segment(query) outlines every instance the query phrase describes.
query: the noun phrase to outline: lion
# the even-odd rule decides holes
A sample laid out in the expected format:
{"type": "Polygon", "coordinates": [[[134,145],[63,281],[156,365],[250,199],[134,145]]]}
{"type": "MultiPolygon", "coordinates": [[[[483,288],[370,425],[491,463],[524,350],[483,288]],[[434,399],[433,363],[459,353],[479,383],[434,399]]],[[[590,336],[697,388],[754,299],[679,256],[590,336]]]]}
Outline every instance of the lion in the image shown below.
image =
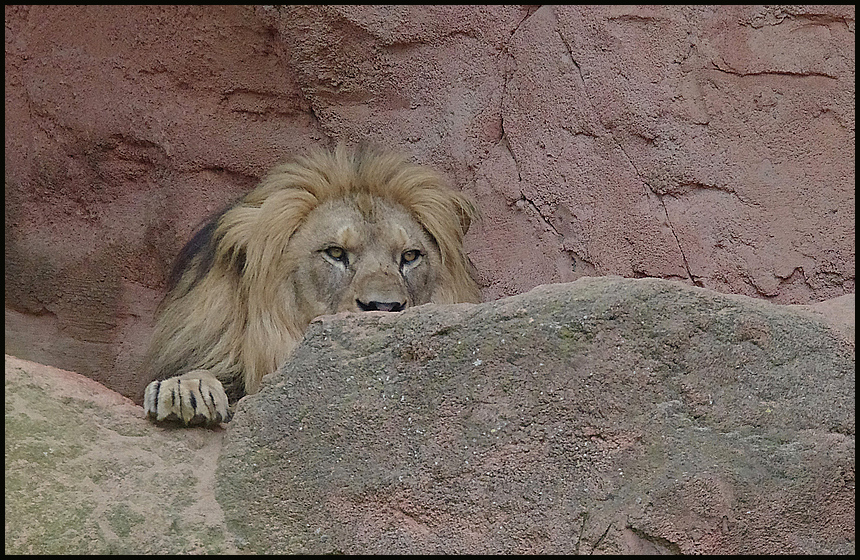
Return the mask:
{"type": "Polygon", "coordinates": [[[315,316],[345,312],[377,311],[392,312],[427,303],[480,302],[480,293],[471,263],[463,250],[463,239],[478,211],[468,197],[446,186],[438,175],[393,153],[364,148],[352,151],[340,145],[333,151],[319,151],[274,168],[251,192],[203,226],[179,253],[168,283],[168,292],[158,309],[155,329],[145,362],[153,380],[144,391],[144,410],[152,421],[211,426],[228,421],[235,403],[245,395],[258,392],[262,378],[285,362],[315,316]]]}

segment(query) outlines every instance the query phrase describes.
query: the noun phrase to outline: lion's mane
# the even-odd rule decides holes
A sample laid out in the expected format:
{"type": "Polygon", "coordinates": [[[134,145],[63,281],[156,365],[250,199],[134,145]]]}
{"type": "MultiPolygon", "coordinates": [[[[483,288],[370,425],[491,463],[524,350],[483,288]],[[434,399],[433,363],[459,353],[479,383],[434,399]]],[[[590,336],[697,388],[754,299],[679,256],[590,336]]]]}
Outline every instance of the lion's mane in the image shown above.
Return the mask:
{"type": "Polygon", "coordinates": [[[384,198],[405,207],[438,245],[444,267],[432,299],[434,303],[479,302],[481,296],[463,247],[463,238],[477,212],[466,196],[448,188],[432,170],[408,163],[398,155],[363,149],[352,151],[340,146],[332,152],[319,152],[274,168],[256,188],[204,226],[181,251],[169,282],[169,291],[161,305],[147,362],[152,379],[163,379],[195,369],[208,369],[221,380],[231,402],[243,395],[256,392],[264,375],[275,370],[300,340],[308,324],[301,324],[294,301],[285,301],[283,277],[293,270],[283,250],[309,213],[328,200],[361,194],[384,198]]]}

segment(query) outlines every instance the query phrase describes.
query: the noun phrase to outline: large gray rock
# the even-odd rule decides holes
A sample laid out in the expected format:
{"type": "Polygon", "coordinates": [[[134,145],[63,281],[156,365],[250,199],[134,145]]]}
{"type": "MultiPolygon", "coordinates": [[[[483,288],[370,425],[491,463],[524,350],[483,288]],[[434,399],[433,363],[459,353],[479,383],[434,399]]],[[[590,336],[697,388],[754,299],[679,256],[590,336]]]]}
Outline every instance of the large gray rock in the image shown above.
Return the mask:
{"type": "MultiPolygon", "coordinates": [[[[601,278],[539,287],[529,293],[486,304],[414,308],[400,314],[374,313],[316,320],[292,360],[265,381],[263,391],[242,401],[230,428],[218,471],[216,493],[241,549],[254,552],[445,553],[668,553],[854,553],[854,423],[855,395],[853,324],[835,331],[807,310],[778,306],[741,296],[728,296],[668,281],[601,278]]],[[[853,295],[841,304],[853,310],[853,295]]]]}
{"type": "Polygon", "coordinates": [[[487,304],[420,308],[397,314],[364,314],[318,320],[286,368],[270,377],[261,393],[242,401],[236,419],[223,430],[175,430],[150,425],[139,406],[83,376],[7,356],[5,388],[5,552],[11,553],[356,552],[854,552],[854,296],[847,296],[805,309],[779,306],[661,281],[597,279],[539,288],[527,294],[487,304]]]}

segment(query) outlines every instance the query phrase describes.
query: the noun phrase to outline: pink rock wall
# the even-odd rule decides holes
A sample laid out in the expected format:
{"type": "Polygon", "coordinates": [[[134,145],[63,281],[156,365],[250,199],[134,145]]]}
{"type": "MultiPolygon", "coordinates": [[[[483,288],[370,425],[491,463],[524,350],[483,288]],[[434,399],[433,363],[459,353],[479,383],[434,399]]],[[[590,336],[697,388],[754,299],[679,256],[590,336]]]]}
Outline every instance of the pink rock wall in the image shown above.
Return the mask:
{"type": "Polygon", "coordinates": [[[605,274],[676,279],[721,291],[757,296],[781,303],[811,303],[854,292],[854,7],[557,7],[495,6],[199,7],[5,6],[6,353],[86,374],[131,397],[142,387],[137,368],[173,256],[203,219],[251,188],[270,165],[310,147],[363,140],[396,149],[436,169],[478,201],[484,216],[466,239],[487,300],[523,292],[539,284],[605,274]]]}

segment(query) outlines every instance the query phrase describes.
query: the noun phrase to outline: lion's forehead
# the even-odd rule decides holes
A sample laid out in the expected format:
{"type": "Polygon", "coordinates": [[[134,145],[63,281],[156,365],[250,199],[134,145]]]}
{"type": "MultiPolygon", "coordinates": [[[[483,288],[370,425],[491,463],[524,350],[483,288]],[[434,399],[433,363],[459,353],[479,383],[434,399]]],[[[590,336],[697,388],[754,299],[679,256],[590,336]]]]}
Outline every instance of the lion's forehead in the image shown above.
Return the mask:
{"type": "Polygon", "coordinates": [[[373,205],[359,204],[349,200],[341,200],[329,203],[316,209],[299,229],[301,235],[316,244],[335,244],[350,250],[360,250],[374,246],[380,246],[394,250],[403,250],[411,248],[428,248],[429,237],[422,226],[404,209],[397,204],[378,199],[373,205]]]}

